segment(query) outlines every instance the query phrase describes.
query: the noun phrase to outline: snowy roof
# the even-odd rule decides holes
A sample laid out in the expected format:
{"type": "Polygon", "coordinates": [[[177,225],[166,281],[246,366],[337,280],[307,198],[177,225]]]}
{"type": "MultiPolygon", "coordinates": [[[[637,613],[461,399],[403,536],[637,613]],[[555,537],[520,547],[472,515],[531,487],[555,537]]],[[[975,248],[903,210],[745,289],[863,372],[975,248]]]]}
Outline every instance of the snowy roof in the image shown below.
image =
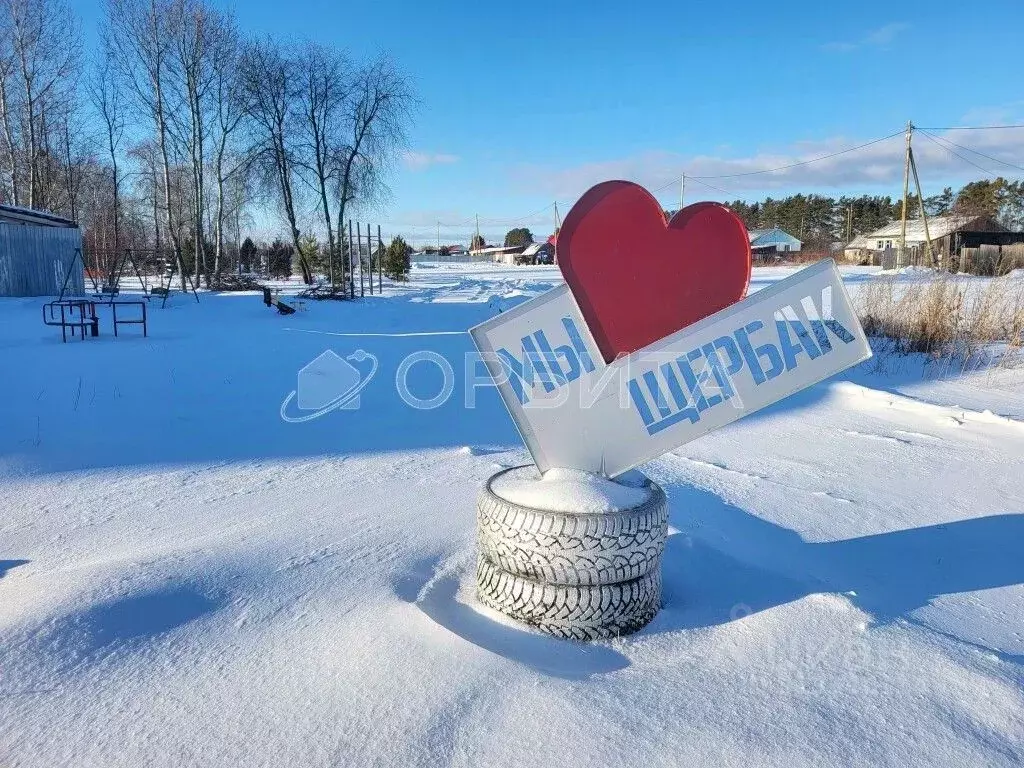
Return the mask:
{"type": "MultiPolygon", "coordinates": [[[[946,215],[942,216],[929,217],[927,221],[928,227],[928,233],[933,240],[942,238],[958,230],[969,229],[972,224],[979,221],[986,221],[985,217],[973,216],[946,215]]],[[[869,240],[876,240],[882,238],[897,238],[901,236],[902,223],[898,220],[890,223],[881,228],[863,236],[869,240]]],[[[907,241],[922,242],[926,240],[923,220],[919,218],[907,220],[906,237],[907,241]]],[[[986,222],[989,228],[990,223],[986,222]]]]}
{"type": "Polygon", "coordinates": [[[491,247],[471,250],[469,253],[474,255],[489,254],[496,254],[516,251],[520,251],[520,246],[493,246],[491,247]]]}
{"type": "Polygon", "coordinates": [[[874,248],[874,244],[872,240],[870,240],[868,235],[864,234],[856,237],[843,247],[846,249],[870,249],[874,248]]]}
{"type": "Polygon", "coordinates": [[[77,227],[77,223],[72,220],[46,212],[22,207],[0,204],[0,222],[23,224],[31,224],[40,226],[63,227],[77,227]]]}
{"type": "Polygon", "coordinates": [[[771,228],[748,230],[749,239],[752,244],[758,239],[775,234],[782,236],[774,239],[770,242],[762,245],[768,245],[778,242],[791,242],[800,243],[801,241],[784,230],[778,227],[771,228]]]}
{"type": "Polygon", "coordinates": [[[525,248],[522,253],[523,256],[533,256],[538,254],[541,250],[547,243],[533,243],[525,248]]]}

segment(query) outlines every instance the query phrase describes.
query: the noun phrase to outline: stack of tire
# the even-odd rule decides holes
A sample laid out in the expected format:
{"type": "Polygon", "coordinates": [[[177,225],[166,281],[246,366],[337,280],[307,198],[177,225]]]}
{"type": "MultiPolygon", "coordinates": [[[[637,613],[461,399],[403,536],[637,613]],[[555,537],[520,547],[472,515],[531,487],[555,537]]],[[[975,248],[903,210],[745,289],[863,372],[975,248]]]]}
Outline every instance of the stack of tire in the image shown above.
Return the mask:
{"type": "Polygon", "coordinates": [[[498,472],[486,484],[477,502],[478,542],[477,594],[482,604],[555,636],[579,640],[592,640],[623,635],[640,629],[652,620],[661,606],[661,559],[667,535],[667,502],[662,488],[646,478],[646,500],[634,507],[611,512],[555,512],[523,506],[503,499],[491,489],[494,481],[507,472],[522,471],[520,466],[498,472]]]}

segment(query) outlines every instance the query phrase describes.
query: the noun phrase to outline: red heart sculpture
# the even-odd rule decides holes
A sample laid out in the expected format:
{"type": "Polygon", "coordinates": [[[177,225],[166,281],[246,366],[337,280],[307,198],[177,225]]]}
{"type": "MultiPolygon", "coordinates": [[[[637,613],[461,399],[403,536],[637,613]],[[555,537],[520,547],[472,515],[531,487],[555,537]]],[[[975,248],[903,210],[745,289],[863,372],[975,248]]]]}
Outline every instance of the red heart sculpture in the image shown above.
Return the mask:
{"type": "Polygon", "coordinates": [[[631,353],[720,310],[744,298],[751,274],[751,254],[747,229],[739,217],[720,203],[702,202],[685,207],[667,223],[660,203],[645,188],[628,181],[609,181],[596,185],[583,195],[567,215],[558,236],[558,263],[606,363],[620,355],[631,353]]]}

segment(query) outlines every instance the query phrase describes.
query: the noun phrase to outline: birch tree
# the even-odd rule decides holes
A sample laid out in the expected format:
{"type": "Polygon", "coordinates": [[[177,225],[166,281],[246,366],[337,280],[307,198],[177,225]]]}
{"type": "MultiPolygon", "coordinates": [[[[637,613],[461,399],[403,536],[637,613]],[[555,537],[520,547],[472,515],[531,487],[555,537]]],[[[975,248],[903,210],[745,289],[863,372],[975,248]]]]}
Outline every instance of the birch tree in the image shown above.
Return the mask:
{"type": "Polygon", "coordinates": [[[104,42],[104,46],[97,61],[95,70],[89,89],[90,100],[101,124],[105,146],[111,166],[112,194],[113,250],[117,253],[120,247],[121,180],[119,164],[120,147],[124,132],[124,109],[113,66],[109,40],[104,42]]]}
{"type": "Polygon", "coordinates": [[[165,231],[171,241],[183,291],[187,289],[181,243],[180,221],[175,217],[172,190],[171,143],[169,125],[169,102],[173,80],[175,76],[171,33],[175,26],[174,13],[180,7],[165,0],[107,0],[107,23],[114,50],[118,53],[116,60],[119,74],[132,95],[137,112],[152,123],[161,166],[163,192],[161,202],[165,231]]]}
{"type": "Polygon", "coordinates": [[[0,2],[0,137],[3,151],[0,155],[0,165],[4,170],[6,199],[16,205],[21,205],[19,160],[20,142],[16,133],[19,122],[15,92],[14,76],[16,65],[7,3],[0,2]]]}
{"type": "Polygon", "coordinates": [[[346,150],[346,102],[352,82],[353,67],[343,53],[308,42],[300,54],[296,67],[301,86],[297,103],[301,140],[299,160],[309,184],[317,196],[328,240],[328,270],[332,288],[335,284],[335,268],[340,232],[336,235],[331,209],[331,201],[346,150]]]}
{"type": "MultiPolygon", "coordinates": [[[[69,7],[61,0],[0,0],[0,16],[8,27],[9,45],[15,61],[16,72],[7,82],[17,80],[20,91],[24,149],[28,178],[27,206],[34,208],[45,208],[48,204],[52,185],[47,183],[53,155],[49,150],[50,132],[59,124],[58,111],[70,108],[71,90],[78,61],[78,43],[77,22],[69,7]]],[[[13,95],[7,92],[5,101],[13,95]]]]}
{"type": "Polygon", "coordinates": [[[340,158],[337,179],[338,221],[344,223],[347,206],[355,201],[367,203],[378,197],[384,190],[384,173],[406,142],[406,126],[415,104],[410,85],[404,77],[387,57],[381,57],[356,72],[349,92],[345,116],[346,144],[340,158]]]}
{"type": "Polygon", "coordinates": [[[225,255],[224,238],[225,227],[234,207],[241,204],[238,200],[238,185],[228,186],[232,180],[245,173],[250,158],[248,149],[232,152],[232,146],[239,134],[245,114],[241,74],[241,43],[233,19],[225,17],[216,48],[213,52],[212,91],[214,110],[214,165],[213,172],[217,188],[216,212],[214,218],[214,275],[219,276],[225,255]]]}
{"type": "Polygon", "coordinates": [[[297,93],[294,62],[289,59],[275,42],[266,38],[250,44],[246,51],[243,70],[246,110],[255,140],[255,158],[266,175],[274,180],[281,197],[281,202],[289,228],[293,247],[298,255],[304,282],[312,284],[312,273],[308,261],[302,253],[300,245],[301,233],[297,224],[295,184],[296,170],[295,152],[292,144],[293,126],[297,93]]]}

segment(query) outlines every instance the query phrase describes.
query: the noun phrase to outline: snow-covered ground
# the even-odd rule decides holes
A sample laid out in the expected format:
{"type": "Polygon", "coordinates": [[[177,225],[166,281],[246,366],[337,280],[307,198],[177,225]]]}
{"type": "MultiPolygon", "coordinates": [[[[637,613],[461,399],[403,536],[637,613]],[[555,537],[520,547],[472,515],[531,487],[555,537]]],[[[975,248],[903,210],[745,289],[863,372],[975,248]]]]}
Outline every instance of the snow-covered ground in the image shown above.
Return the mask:
{"type": "MultiPolygon", "coordinates": [[[[1013,765],[1024,759],[1024,371],[1010,369],[935,379],[913,357],[876,360],[684,447],[644,468],[669,494],[672,531],[665,557],[665,607],[641,633],[612,642],[581,645],[550,639],[498,620],[473,604],[474,496],[495,468],[526,462],[528,458],[494,389],[475,388],[475,407],[467,409],[463,362],[472,345],[464,329],[561,281],[556,269],[419,264],[410,283],[353,304],[310,303],[305,312],[280,317],[253,294],[174,296],[165,310],[152,307],[148,340],[129,330],[62,345],[57,329],[42,326],[38,298],[0,301],[0,766],[373,765],[1013,765]],[[361,348],[380,362],[356,409],[340,409],[305,423],[287,423],[279,414],[301,368],[328,349],[345,358],[361,348]],[[435,409],[410,409],[395,390],[396,369],[418,349],[442,354],[457,373],[452,397],[435,409]]],[[[444,383],[437,365],[419,362],[407,375],[412,395],[429,400],[444,383]]],[[[754,290],[791,273],[790,268],[755,269],[754,290]]],[[[852,291],[873,278],[871,269],[849,268],[843,274],[852,291]]]]}

